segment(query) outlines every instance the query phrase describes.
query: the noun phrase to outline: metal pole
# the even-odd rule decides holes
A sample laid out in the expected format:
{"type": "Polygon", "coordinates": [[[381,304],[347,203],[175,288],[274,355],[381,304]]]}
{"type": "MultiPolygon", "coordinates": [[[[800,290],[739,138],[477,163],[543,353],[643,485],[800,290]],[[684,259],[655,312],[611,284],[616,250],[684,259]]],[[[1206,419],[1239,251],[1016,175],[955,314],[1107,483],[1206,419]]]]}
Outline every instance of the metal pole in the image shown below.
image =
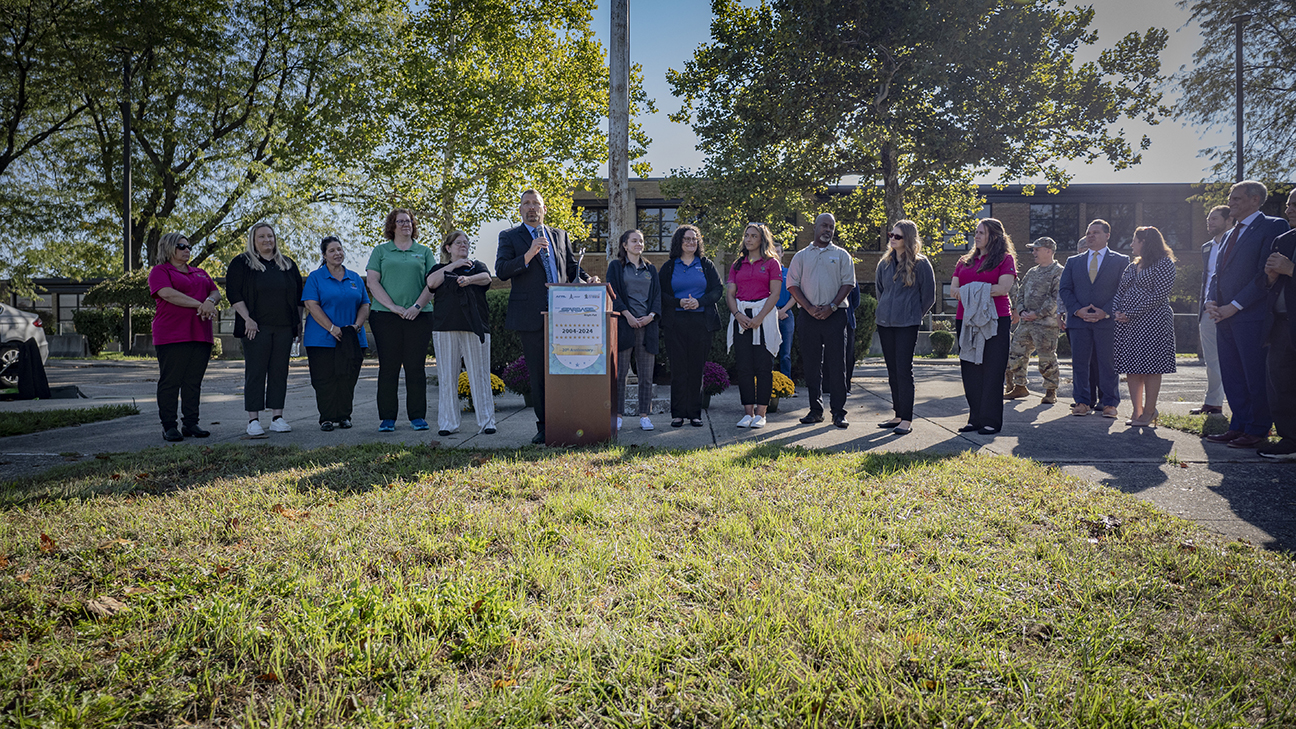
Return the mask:
{"type": "Polygon", "coordinates": [[[1236,52],[1235,62],[1236,86],[1236,182],[1240,182],[1245,179],[1244,158],[1244,141],[1243,137],[1244,125],[1243,55],[1243,37],[1245,24],[1253,17],[1249,14],[1238,14],[1230,20],[1235,24],[1236,34],[1235,48],[1236,52]]]}
{"type": "MultiPolygon", "coordinates": [[[[130,100],[131,78],[131,60],[129,52],[123,55],[123,72],[121,108],[123,131],[122,174],[123,246],[123,272],[129,274],[132,269],[132,257],[131,244],[132,240],[131,179],[131,109],[130,100]]],[[[129,354],[133,347],[133,336],[130,303],[126,300],[123,304],[123,353],[129,354]]]]}
{"type": "Polygon", "coordinates": [[[629,167],[628,145],[629,111],[628,91],[630,64],[629,41],[629,0],[613,0],[611,7],[609,117],[608,199],[609,209],[609,239],[606,253],[609,260],[615,255],[619,238],[623,232],[635,228],[635,212],[628,185],[629,167]]]}

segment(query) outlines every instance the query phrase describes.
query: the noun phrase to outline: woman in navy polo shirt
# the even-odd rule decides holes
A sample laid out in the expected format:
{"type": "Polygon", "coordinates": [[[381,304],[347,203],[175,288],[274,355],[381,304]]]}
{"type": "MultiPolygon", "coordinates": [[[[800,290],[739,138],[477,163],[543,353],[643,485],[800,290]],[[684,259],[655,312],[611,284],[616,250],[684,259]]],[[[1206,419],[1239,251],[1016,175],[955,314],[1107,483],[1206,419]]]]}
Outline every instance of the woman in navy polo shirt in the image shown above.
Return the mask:
{"type": "Polygon", "coordinates": [[[337,428],[350,428],[354,393],[367,340],[363,328],[370,311],[370,302],[364,281],[359,274],[344,267],[345,251],[339,239],[330,235],[321,241],[322,264],[307,277],[303,289],[302,300],[310,315],[307,319],[303,339],[307,352],[312,385],[315,389],[321,430],[331,431],[337,428]]]}
{"type": "Polygon", "coordinates": [[[702,427],[701,406],[703,369],[714,335],[723,326],[716,306],[724,295],[724,287],[712,262],[705,256],[701,231],[693,225],[680,225],[673,234],[669,260],[663,264],[660,274],[664,336],[671,369],[671,393],[672,427],[681,427],[687,418],[694,427],[702,427]]]}

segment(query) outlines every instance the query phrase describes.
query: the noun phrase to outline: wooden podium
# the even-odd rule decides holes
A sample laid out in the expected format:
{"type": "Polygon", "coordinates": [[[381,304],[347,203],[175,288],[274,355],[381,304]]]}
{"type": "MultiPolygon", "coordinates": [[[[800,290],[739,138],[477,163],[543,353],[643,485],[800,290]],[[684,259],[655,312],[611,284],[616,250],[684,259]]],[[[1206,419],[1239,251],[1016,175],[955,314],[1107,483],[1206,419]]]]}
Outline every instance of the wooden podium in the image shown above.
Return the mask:
{"type": "Polygon", "coordinates": [[[544,347],[545,425],[546,446],[585,445],[612,441],[615,437],[615,408],[617,377],[617,312],[612,311],[613,292],[608,284],[548,284],[549,310],[543,316],[544,347]]]}

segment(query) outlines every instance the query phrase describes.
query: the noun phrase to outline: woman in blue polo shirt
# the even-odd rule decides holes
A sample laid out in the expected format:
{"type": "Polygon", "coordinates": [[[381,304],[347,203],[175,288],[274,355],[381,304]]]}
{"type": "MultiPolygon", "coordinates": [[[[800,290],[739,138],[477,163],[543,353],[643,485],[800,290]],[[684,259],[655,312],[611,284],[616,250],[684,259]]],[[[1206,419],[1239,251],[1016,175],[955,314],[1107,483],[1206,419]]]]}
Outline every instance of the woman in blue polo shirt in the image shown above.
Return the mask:
{"type": "Polygon", "coordinates": [[[302,300],[310,315],[306,322],[303,340],[307,352],[312,385],[315,389],[321,430],[331,431],[337,428],[350,429],[354,392],[367,342],[363,326],[370,312],[370,302],[364,281],[359,274],[344,267],[345,251],[339,239],[330,235],[321,241],[322,264],[307,277],[303,289],[302,300]]]}
{"type": "Polygon", "coordinates": [[[723,326],[716,306],[724,295],[724,287],[711,260],[705,256],[701,231],[693,225],[680,225],[673,235],[668,261],[663,264],[660,274],[664,336],[671,369],[671,393],[672,427],[681,427],[687,419],[693,427],[702,427],[701,406],[703,368],[715,334],[723,326]]]}

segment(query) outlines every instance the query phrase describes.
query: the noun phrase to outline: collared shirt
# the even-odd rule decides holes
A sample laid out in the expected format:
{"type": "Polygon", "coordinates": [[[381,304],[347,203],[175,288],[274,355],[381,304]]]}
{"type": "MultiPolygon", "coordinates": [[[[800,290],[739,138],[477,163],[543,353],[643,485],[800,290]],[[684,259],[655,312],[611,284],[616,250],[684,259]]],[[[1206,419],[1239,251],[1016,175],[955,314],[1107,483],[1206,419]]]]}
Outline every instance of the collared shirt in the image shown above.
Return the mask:
{"type": "MultiPolygon", "coordinates": [[[[787,278],[787,287],[799,287],[803,296],[812,306],[831,306],[842,286],[855,286],[854,264],[849,253],[837,245],[831,243],[825,247],[810,245],[795,254],[789,266],[787,278]]],[[[844,299],[837,304],[838,308],[848,305],[844,299]]]]}
{"type": "MultiPolygon", "coordinates": [[[[699,299],[706,293],[706,277],[702,265],[702,260],[700,256],[695,256],[691,264],[684,264],[682,259],[674,259],[671,283],[674,297],[678,299],[692,298],[699,299]]],[[[676,311],[689,311],[677,306],[676,311]]]]}
{"type": "Polygon", "coordinates": [[[1208,283],[1213,276],[1218,263],[1220,250],[1224,242],[1227,238],[1228,232],[1221,238],[1217,242],[1213,237],[1210,242],[1211,246],[1210,252],[1207,259],[1205,275],[1208,283]]]}
{"type": "MultiPolygon", "coordinates": [[[[336,326],[343,327],[354,325],[359,308],[370,302],[364,282],[357,272],[345,268],[342,280],[335,279],[326,266],[321,266],[309,274],[303,286],[302,301],[316,301],[328,319],[336,326]]],[[[333,348],[337,346],[337,342],[332,335],[316,322],[313,316],[307,315],[302,342],[304,346],[333,348]]],[[[359,347],[364,348],[368,346],[363,326],[358,331],[359,347]]]]}
{"type": "Polygon", "coordinates": [[[650,263],[641,257],[639,267],[627,262],[623,266],[622,271],[623,283],[627,309],[637,317],[646,317],[652,307],[649,298],[653,276],[653,270],[650,263]]]}
{"type": "Polygon", "coordinates": [[[1105,254],[1110,250],[1106,245],[1104,247],[1096,251],[1090,251],[1091,259],[1086,261],[1086,265],[1087,267],[1092,265],[1092,257],[1097,257],[1097,267],[1100,271],[1105,254]]]}
{"type": "MultiPolygon", "coordinates": [[[[1248,227],[1261,215],[1261,211],[1256,211],[1240,221],[1226,233],[1222,246],[1218,247],[1224,249],[1217,252],[1221,261],[1228,249],[1237,244],[1245,233],[1248,227]],[[1236,236],[1233,234],[1236,230],[1236,236]]],[[[1241,311],[1244,307],[1236,300],[1229,302],[1236,310],[1241,311]]]]}
{"type": "MultiPolygon", "coordinates": [[[[553,243],[549,236],[545,234],[544,238],[546,242],[547,251],[547,255],[542,257],[542,261],[548,270],[549,281],[556,283],[560,281],[558,274],[556,263],[556,256],[553,243]]],[[[531,235],[533,240],[538,237],[542,229],[530,226],[523,223],[531,235]]]]}

